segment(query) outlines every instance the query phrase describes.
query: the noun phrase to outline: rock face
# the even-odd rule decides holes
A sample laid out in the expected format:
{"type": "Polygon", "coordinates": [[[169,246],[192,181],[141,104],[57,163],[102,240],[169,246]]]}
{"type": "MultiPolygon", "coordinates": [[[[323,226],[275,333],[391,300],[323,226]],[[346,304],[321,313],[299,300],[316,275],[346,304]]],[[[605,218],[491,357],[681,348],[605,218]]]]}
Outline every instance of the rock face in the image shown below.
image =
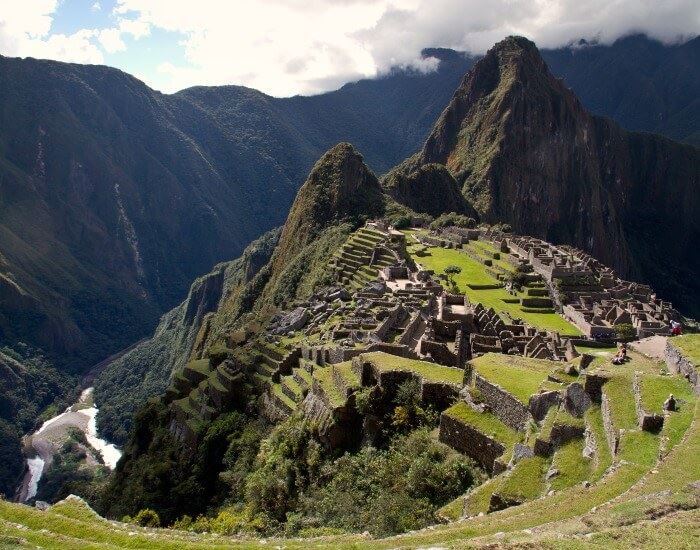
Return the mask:
{"type": "Polygon", "coordinates": [[[700,267],[700,256],[687,254],[700,235],[700,192],[700,151],[692,146],[679,144],[658,136],[626,132],[611,121],[589,115],[573,92],[551,74],[533,42],[512,36],[494,46],[467,75],[414,161],[416,167],[437,163],[446,166],[485,222],[508,222],[515,232],[534,235],[552,241],[577,245],[624,275],[650,283],[665,297],[679,302],[690,313],[700,311],[700,284],[694,275],[700,267]]]}
{"type": "Polygon", "coordinates": [[[439,164],[430,164],[414,166],[412,157],[392,171],[382,180],[382,184],[388,194],[397,201],[420,213],[425,213],[435,216],[448,212],[455,212],[477,217],[477,213],[465,199],[461,192],[461,187],[446,168],[439,164]]]}

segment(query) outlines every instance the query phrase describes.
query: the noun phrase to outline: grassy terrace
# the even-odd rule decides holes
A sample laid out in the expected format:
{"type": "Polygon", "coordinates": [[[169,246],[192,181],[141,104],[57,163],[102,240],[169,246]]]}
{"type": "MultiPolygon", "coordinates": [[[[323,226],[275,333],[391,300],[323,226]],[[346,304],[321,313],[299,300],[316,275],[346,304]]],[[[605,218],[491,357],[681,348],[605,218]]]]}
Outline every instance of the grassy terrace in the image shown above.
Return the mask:
{"type": "Polygon", "coordinates": [[[607,441],[601,410],[599,405],[594,405],[587,410],[584,416],[585,422],[591,433],[596,445],[595,466],[591,477],[591,481],[598,480],[612,463],[612,456],[610,448],[607,441]]]}
{"type": "Polygon", "coordinates": [[[561,367],[561,363],[550,361],[492,353],[488,353],[470,361],[477,373],[493,383],[498,385],[513,395],[523,403],[527,404],[530,396],[536,393],[547,379],[548,374],[561,367]]]}
{"type": "Polygon", "coordinates": [[[542,495],[545,488],[544,476],[548,469],[549,465],[549,459],[543,457],[535,456],[520,460],[503,480],[500,486],[494,491],[504,497],[522,502],[530,501],[537,498],[542,495]]]}
{"type": "Polygon", "coordinates": [[[474,410],[464,402],[462,401],[445,410],[443,414],[460,421],[473,427],[484,434],[491,437],[506,447],[506,453],[508,453],[511,447],[522,440],[523,435],[506,425],[494,415],[488,412],[480,413],[474,410]]]}
{"type": "Polygon", "coordinates": [[[184,368],[207,376],[210,372],[210,366],[209,359],[200,359],[198,360],[194,360],[187,363],[184,368]]]}
{"type": "Polygon", "coordinates": [[[700,334],[688,334],[677,337],[674,337],[670,340],[673,346],[680,350],[683,355],[695,364],[696,369],[700,367],[700,334]]]}
{"type": "Polygon", "coordinates": [[[550,488],[558,491],[570,487],[591,478],[593,462],[582,455],[585,444],[583,437],[569,441],[556,452],[553,459],[552,466],[559,470],[559,474],[551,480],[550,488]]]}
{"type": "MultiPolygon", "coordinates": [[[[697,511],[678,512],[652,522],[654,510],[660,509],[653,498],[667,498],[665,491],[673,491],[669,498],[677,498],[683,495],[687,484],[700,479],[700,407],[693,396],[685,419],[679,444],[660,462],[655,464],[655,473],[646,475],[649,469],[636,464],[622,463],[602,481],[585,488],[578,484],[555,494],[501,512],[386,539],[375,540],[357,535],[326,537],[318,539],[269,539],[225,537],[168,530],[143,528],[102,519],[78,501],[72,500],[43,512],[30,507],[0,500],[0,547],[68,549],[97,548],[211,549],[236,548],[269,548],[279,545],[291,550],[301,548],[408,548],[435,546],[455,548],[522,543],[531,548],[584,548],[593,545],[608,548],[670,547],[691,548],[697,539],[697,511]],[[522,530],[538,527],[535,533],[522,530]],[[595,506],[595,513],[588,513],[595,506]]],[[[467,496],[467,509],[479,511],[480,496],[491,496],[484,488],[499,479],[495,478],[467,496]]]]}
{"type": "MultiPolygon", "coordinates": [[[[329,400],[332,407],[339,407],[344,405],[346,401],[346,397],[341,392],[335,383],[331,366],[314,368],[313,377],[321,387],[324,393],[329,400]]],[[[349,362],[337,364],[337,367],[350,364],[349,362]]]]}
{"type": "Polygon", "coordinates": [[[580,331],[574,326],[556,313],[523,312],[520,303],[509,303],[505,301],[525,297],[525,294],[511,295],[502,288],[480,289],[473,289],[468,285],[500,285],[500,282],[488,274],[484,265],[473,259],[463,252],[455,249],[445,249],[438,247],[427,247],[427,254],[416,254],[424,246],[412,241],[409,235],[407,249],[414,259],[425,268],[433,271],[437,274],[442,274],[448,265],[456,265],[462,268],[462,272],[454,276],[454,280],[460,292],[466,294],[473,303],[480,302],[486,307],[490,307],[500,313],[506,313],[514,318],[519,318],[534,326],[543,330],[554,330],[566,335],[581,335],[580,331]]]}
{"type": "Polygon", "coordinates": [[[362,359],[371,363],[378,369],[382,371],[397,370],[408,370],[422,377],[427,381],[434,382],[444,382],[459,385],[463,384],[464,371],[456,368],[443,366],[433,363],[411,359],[403,358],[382,352],[372,352],[370,353],[362,354],[362,359]]]}
{"type": "Polygon", "coordinates": [[[609,402],[612,423],[616,429],[635,430],[637,425],[636,407],[632,388],[634,373],[638,371],[643,375],[657,374],[660,369],[660,364],[636,352],[629,352],[630,361],[620,366],[611,365],[605,358],[596,359],[594,365],[604,365],[604,372],[611,378],[603,387],[603,391],[608,398],[609,402]]]}
{"type": "Polygon", "coordinates": [[[661,414],[663,411],[663,404],[670,394],[676,396],[684,394],[688,385],[686,381],[676,377],[656,375],[647,375],[640,378],[640,386],[641,402],[644,410],[649,412],[661,414]]]}

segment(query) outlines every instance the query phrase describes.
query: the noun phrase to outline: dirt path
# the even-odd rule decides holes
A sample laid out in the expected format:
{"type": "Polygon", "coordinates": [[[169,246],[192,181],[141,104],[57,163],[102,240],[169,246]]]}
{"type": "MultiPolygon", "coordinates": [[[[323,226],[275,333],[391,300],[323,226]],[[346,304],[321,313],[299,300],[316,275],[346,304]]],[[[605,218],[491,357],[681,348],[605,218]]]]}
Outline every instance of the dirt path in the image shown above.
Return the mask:
{"type": "Polygon", "coordinates": [[[653,359],[664,360],[667,338],[667,336],[657,336],[659,335],[646,338],[630,343],[629,347],[634,350],[639,352],[653,359]]]}

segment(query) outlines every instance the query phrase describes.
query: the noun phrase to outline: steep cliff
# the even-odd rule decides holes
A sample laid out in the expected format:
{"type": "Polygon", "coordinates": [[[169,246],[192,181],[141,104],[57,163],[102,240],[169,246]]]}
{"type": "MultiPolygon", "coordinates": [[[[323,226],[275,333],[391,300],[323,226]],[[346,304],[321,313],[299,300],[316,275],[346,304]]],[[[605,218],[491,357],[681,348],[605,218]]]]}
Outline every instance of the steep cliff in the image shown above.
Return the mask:
{"type": "Polygon", "coordinates": [[[699,216],[700,210],[700,151],[693,146],[679,144],[659,136],[624,131],[610,120],[591,116],[570,89],[552,75],[533,42],[512,36],[496,45],[466,76],[417,157],[412,160],[414,167],[437,163],[445,165],[485,222],[509,222],[515,231],[581,247],[629,277],[651,283],[663,297],[674,300],[689,313],[698,312],[700,288],[696,274],[700,264],[700,257],[690,252],[700,236],[699,216]]]}
{"type": "Polygon", "coordinates": [[[111,441],[123,444],[129,432],[134,412],[149,398],[162,394],[170,381],[172,373],[184,366],[192,353],[199,333],[207,334],[213,311],[217,312],[221,304],[235,295],[250,281],[269,260],[279,237],[279,230],[272,230],[249,245],[239,259],[217,265],[210,273],[195,280],[190,289],[187,297],[181,304],[164,315],[152,337],[104,368],[97,376],[95,383],[95,396],[100,405],[98,420],[101,433],[111,441]]]}

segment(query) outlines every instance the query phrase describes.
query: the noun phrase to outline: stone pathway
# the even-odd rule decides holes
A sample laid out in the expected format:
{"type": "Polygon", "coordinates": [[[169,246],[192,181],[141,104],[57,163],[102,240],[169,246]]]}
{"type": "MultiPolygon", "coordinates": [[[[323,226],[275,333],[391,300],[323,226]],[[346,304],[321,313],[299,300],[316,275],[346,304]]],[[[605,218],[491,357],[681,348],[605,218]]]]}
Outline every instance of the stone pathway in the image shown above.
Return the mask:
{"type": "Polygon", "coordinates": [[[660,336],[656,335],[630,343],[629,347],[634,350],[639,352],[653,359],[663,360],[665,357],[665,353],[667,337],[665,336],[660,336]]]}

